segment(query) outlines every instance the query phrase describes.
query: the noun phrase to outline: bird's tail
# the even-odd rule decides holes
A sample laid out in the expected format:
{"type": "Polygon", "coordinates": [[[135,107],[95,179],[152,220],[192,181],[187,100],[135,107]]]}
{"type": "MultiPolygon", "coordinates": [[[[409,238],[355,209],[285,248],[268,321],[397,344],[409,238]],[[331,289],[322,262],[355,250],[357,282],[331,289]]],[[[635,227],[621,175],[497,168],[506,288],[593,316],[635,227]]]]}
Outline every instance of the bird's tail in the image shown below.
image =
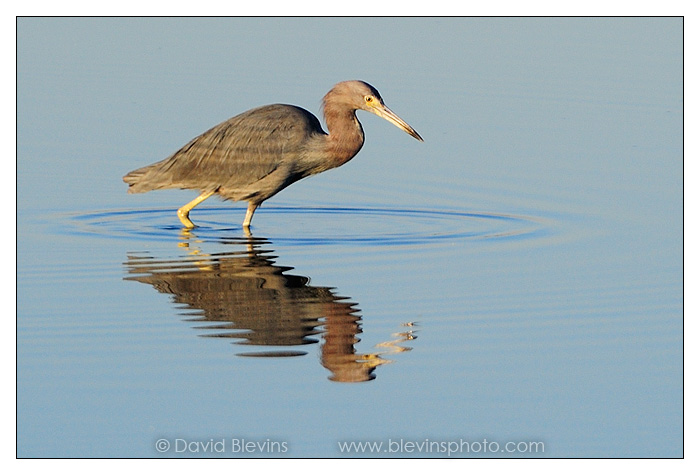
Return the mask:
{"type": "Polygon", "coordinates": [[[144,176],[147,174],[149,167],[144,167],[130,172],[123,177],[123,181],[129,185],[128,193],[141,193],[146,192],[151,190],[152,188],[148,186],[148,183],[143,180],[144,176]]]}

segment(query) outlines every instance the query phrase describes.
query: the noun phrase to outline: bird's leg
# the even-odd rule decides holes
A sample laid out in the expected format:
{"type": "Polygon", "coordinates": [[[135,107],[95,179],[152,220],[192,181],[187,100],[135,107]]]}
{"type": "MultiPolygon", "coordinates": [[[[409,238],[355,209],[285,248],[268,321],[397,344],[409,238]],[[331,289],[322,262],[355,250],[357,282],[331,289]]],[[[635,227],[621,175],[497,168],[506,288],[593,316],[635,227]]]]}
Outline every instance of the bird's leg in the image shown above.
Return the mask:
{"type": "Polygon", "coordinates": [[[249,202],[246,214],[243,222],[243,226],[245,229],[249,229],[251,221],[252,221],[253,215],[255,211],[259,205],[252,202],[249,202]]]}
{"type": "Polygon", "coordinates": [[[177,213],[179,218],[183,225],[187,228],[194,228],[195,224],[189,219],[189,212],[196,206],[211,196],[215,192],[204,192],[196,198],[190,202],[178,209],[177,213]]]}

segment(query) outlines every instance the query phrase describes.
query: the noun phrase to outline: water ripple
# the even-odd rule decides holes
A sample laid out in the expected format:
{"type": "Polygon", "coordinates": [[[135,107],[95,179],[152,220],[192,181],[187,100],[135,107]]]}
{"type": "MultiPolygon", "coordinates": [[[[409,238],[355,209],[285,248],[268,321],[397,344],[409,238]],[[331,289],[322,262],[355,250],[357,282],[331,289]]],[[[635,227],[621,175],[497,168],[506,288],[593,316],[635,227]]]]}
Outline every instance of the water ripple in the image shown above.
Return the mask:
{"type": "MultiPolygon", "coordinates": [[[[288,245],[323,245],[332,244],[355,245],[392,245],[427,244],[461,240],[497,242],[505,241],[532,242],[553,234],[553,222],[549,219],[525,215],[486,213],[444,210],[361,207],[310,207],[270,206],[260,209],[256,215],[259,225],[253,225],[253,234],[262,233],[268,239],[288,245]]],[[[173,209],[154,209],[98,211],[67,215],[66,233],[144,240],[181,240],[183,229],[179,224],[173,209]]],[[[195,230],[198,240],[220,242],[240,240],[245,234],[241,226],[231,224],[238,216],[231,213],[231,208],[223,207],[199,208],[194,218],[198,226],[195,230]]]]}

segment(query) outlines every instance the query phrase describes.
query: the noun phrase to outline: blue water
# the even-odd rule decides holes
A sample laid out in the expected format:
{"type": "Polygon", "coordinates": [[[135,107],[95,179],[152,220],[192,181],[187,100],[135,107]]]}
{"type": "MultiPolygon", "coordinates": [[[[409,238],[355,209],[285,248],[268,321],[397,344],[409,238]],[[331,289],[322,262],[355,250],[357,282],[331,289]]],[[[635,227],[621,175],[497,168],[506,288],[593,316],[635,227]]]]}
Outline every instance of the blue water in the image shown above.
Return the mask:
{"type": "Polygon", "coordinates": [[[17,256],[17,454],[21,457],[675,457],[683,456],[682,150],[682,20],[677,18],[278,19],[55,19],[18,19],[17,256]],[[424,136],[422,144],[372,114],[357,113],[367,135],[363,151],[343,167],[297,183],[264,204],[256,214],[250,237],[241,229],[245,205],[210,199],[191,213],[199,228],[183,231],[174,210],[196,196],[194,192],[174,190],[127,196],[124,173],[164,158],[202,131],[248,108],[271,102],[295,103],[317,114],[321,98],[336,81],[364,79],[379,89],[389,106],[424,136]]]}

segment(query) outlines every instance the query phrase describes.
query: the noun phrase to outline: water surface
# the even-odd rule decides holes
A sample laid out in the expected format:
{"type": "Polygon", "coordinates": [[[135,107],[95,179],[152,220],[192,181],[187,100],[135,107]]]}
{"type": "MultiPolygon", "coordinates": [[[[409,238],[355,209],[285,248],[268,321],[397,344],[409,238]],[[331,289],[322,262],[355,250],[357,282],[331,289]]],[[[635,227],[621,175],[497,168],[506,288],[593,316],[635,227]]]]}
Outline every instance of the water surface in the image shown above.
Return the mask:
{"type": "Polygon", "coordinates": [[[30,19],[18,20],[18,310],[17,315],[18,453],[19,457],[176,457],[180,456],[365,457],[680,457],[682,448],[682,20],[674,18],[556,19],[250,19],[30,19]],[[358,113],[366,134],[365,148],[347,165],[293,185],[262,205],[248,237],[241,227],[245,205],[210,200],[191,212],[198,229],[183,231],[174,212],[195,193],[175,190],[128,196],[121,175],[165,157],[202,131],[250,107],[277,102],[297,104],[317,114],[320,98],[337,80],[364,79],[378,88],[389,106],[422,133],[422,144],[372,115],[358,113]]]}

